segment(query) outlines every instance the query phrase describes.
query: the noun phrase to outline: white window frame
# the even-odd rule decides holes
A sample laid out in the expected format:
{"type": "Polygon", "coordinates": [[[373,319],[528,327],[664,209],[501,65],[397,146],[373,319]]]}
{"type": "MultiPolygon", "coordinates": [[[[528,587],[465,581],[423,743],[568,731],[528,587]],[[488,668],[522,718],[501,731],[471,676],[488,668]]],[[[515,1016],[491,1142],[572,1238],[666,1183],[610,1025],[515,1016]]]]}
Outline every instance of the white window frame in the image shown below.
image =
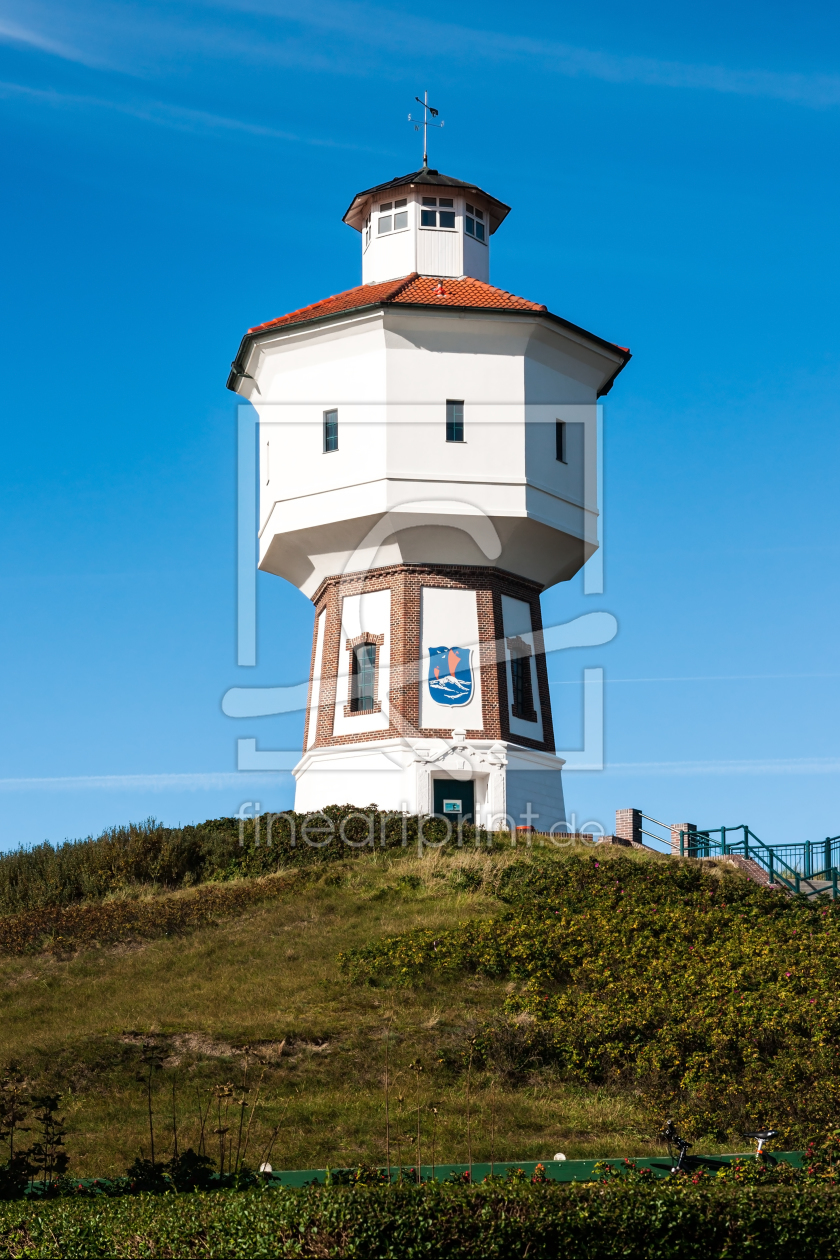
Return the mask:
{"type": "MultiPolygon", "coordinates": [[[[371,212],[376,214],[376,234],[377,239],[387,236],[391,236],[410,230],[409,213],[409,198],[398,198],[390,202],[379,203],[371,212]],[[394,226],[394,220],[405,214],[405,223],[398,227],[394,226]],[[384,230],[380,230],[380,223],[386,218],[389,222],[389,226],[384,230]]],[[[373,236],[373,227],[369,230],[373,236]]]]}
{"type": "Polygon", "coordinates": [[[488,245],[489,229],[489,213],[487,209],[482,207],[465,202],[464,223],[464,235],[477,243],[486,247],[488,245]],[[482,239],[473,232],[469,232],[467,225],[468,219],[475,224],[479,223],[485,228],[485,239],[482,239]],[[480,217],[475,213],[480,211],[480,217]],[[472,215],[469,211],[473,211],[472,215]]]}
{"type": "Polygon", "coordinates": [[[441,209],[440,203],[441,198],[425,197],[421,196],[419,204],[420,218],[420,230],[442,232],[458,232],[457,220],[460,208],[456,203],[455,197],[442,199],[452,204],[442,207],[444,213],[452,213],[455,221],[452,227],[443,227],[438,224],[437,217],[441,209]],[[436,221],[434,225],[423,224],[422,217],[424,211],[434,212],[436,221]],[[426,200],[435,202],[435,207],[423,204],[426,200]]]}

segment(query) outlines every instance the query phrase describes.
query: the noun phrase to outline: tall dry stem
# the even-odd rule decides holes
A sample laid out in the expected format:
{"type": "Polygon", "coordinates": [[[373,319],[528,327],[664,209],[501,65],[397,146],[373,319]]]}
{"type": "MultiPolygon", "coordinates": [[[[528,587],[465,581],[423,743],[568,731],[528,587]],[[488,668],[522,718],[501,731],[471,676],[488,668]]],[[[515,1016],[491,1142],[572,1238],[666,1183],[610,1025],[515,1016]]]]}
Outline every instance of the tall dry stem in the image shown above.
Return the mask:
{"type": "Polygon", "coordinates": [[[474,1046],[471,1045],[468,1067],[466,1095],[467,1125],[468,1161],[469,1177],[469,1181],[472,1182],[472,1158],[471,1135],[471,1112],[470,1108],[471,1098],[471,1074],[474,1046]]]}

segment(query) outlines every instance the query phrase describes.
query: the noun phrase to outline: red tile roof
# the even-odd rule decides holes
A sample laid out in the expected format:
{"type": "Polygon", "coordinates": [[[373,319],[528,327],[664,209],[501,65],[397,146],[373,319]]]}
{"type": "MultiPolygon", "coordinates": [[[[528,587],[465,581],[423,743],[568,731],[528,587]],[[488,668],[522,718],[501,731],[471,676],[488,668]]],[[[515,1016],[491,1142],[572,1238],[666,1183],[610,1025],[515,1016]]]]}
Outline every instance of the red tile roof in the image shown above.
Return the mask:
{"type": "Polygon", "coordinates": [[[249,329],[249,334],[257,334],[267,330],[309,321],[369,306],[398,304],[484,309],[547,312],[545,305],[532,302],[470,277],[454,279],[421,276],[416,272],[406,277],[382,283],[359,286],[249,329]]]}
{"type": "Polygon", "coordinates": [[[252,338],[268,331],[329,318],[346,312],[380,306],[402,305],[431,309],[437,307],[447,308],[542,313],[551,321],[577,334],[581,334],[611,351],[620,351],[621,361],[599,390],[599,397],[609,392],[615,379],[631,357],[629,350],[611,343],[548,311],[545,305],[532,302],[470,277],[454,278],[428,277],[413,273],[408,276],[381,283],[359,286],[251,328],[245,335],[231,367],[227,387],[236,392],[252,338]]]}

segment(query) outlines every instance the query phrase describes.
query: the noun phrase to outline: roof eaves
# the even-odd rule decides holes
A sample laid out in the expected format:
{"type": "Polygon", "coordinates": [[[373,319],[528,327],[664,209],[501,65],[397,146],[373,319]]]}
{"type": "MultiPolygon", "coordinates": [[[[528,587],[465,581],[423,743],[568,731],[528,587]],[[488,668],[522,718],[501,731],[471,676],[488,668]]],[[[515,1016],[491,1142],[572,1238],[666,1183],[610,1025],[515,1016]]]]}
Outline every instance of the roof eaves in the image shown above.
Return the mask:
{"type": "Polygon", "coordinates": [[[451,187],[479,193],[501,211],[497,216],[498,220],[497,227],[501,224],[510,212],[511,207],[487,192],[474,182],[461,180],[440,174],[436,169],[423,168],[419,171],[400,176],[355,194],[342,219],[346,224],[352,211],[363,199],[396,187],[419,184],[426,186],[451,187]]]}
{"type": "Polygon", "coordinates": [[[621,357],[621,361],[607,381],[599,390],[598,397],[605,396],[611,389],[617,377],[633,356],[627,348],[621,347],[551,312],[544,306],[540,309],[513,307],[487,306],[463,306],[451,304],[437,306],[429,303],[400,301],[398,305],[403,309],[432,309],[464,313],[485,313],[546,318],[569,331],[577,333],[612,353],[618,353],[621,357]]]}
{"type": "Polygon", "coordinates": [[[394,306],[407,310],[433,310],[457,313],[484,313],[545,318],[565,329],[578,334],[613,354],[618,353],[622,359],[613,373],[599,391],[598,397],[605,396],[611,389],[617,377],[632,357],[631,352],[551,312],[544,306],[538,309],[530,308],[447,304],[441,305],[424,302],[397,301],[398,294],[416,278],[416,272],[402,281],[393,293],[361,306],[349,307],[300,320],[271,326],[257,326],[258,331],[245,333],[231,368],[226,387],[234,393],[236,381],[245,377],[244,358],[252,343],[275,330],[308,327],[344,316],[394,306]]]}
{"type": "Polygon", "coordinates": [[[236,357],[232,362],[225,388],[237,393],[236,381],[248,377],[243,369],[246,356],[252,344],[262,337],[288,329],[297,329],[311,326],[345,316],[355,315],[389,305],[389,299],[380,299],[357,306],[348,307],[299,320],[283,322],[279,321],[256,327],[245,334],[242,339],[236,357]]]}

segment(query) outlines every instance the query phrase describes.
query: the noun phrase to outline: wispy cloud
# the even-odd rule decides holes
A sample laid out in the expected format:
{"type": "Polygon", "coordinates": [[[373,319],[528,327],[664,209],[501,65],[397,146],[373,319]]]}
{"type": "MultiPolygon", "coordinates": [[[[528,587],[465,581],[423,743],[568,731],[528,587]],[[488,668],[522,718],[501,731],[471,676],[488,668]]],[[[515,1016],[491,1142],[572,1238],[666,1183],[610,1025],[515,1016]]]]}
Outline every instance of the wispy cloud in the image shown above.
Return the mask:
{"type": "MultiPolygon", "coordinates": [[[[830,672],[826,673],[797,673],[688,676],[664,676],[613,678],[606,677],[603,682],[607,685],[620,684],[661,683],[715,682],[813,680],[840,679],[840,673],[830,672]]],[[[582,678],[562,680],[550,680],[550,686],[582,686],[582,678]]]]}
{"type": "MultiPolygon", "coordinates": [[[[78,792],[116,792],[147,791],[158,792],[211,791],[234,789],[245,791],[252,786],[265,786],[267,772],[275,775],[278,771],[264,772],[224,772],[165,774],[145,774],[12,778],[0,779],[0,793],[78,792]]],[[[300,760],[300,751],[288,752],[289,770],[300,760]]]]}
{"type": "MultiPolygon", "coordinates": [[[[419,60],[418,48],[427,64],[430,50],[449,61],[474,64],[478,60],[495,63],[525,62],[565,77],[587,77],[602,81],[773,98],[822,108],[840,103],[840,76],[732,67],[619,54],[552,41],[405,16],[369,4],[309,4],[297,7],[286,0],[213,0],[208,7],[253,13],[293,22],[298,26],[341,35],[346,41],[345,58],[354,44],[380,49],[404,58],[403,67],[419,60]]],[[[262,56],[271,57],[273,48],[264,44],[262,56]]]]}
{"type": "Polygon", "coordinates": [[[686,761],[637,762],[631,763],[607,763],[604,769],[612,773],[630,776],[654,775],[685,776],[715,776],[820,775],[840,773],[840,757],[822,758],[686,761]]]}
{"type": "MultiPolygon", "coordinates": [[[[0,793],[78,792],[166,792],[235,790],[242,791],[265,786],[268,776],[279,772],[273,771],[253,771],[30,777],[0,779],[0,793]]],[[[604,772],[624,776],[714,776],[823,775],[840,773],[840,757],[817,758],[685,760],[680,761],[607,762],[604,772]]],[[[303,754],[299,750],[288,750],[276,755],[289,764],[283,770],[291,770],[303,754]]]]}
{"type": "Polygon", "coordinates": [[[63,59],[88,65],[97,64],[96,59],[80,50],[46,35],[39,31],[28,28],[4,18],[0,18],[0,42],[14,44],[35,49],[63,59]]]}
{"type": "Polygon", "coordinates": [[[290,0],[215,0],[158,8],[80,0],[73,5],[28,2],[22,22],[10,17],[0,20],[0,39],[88,65],[104,65],[147,77],[182,73],[185,60],[192,66],[203,59],[280,66],[357,76],[400,77],[435,60],[469,74],[516,63],[542,75],[592,79],[610,83],[768,98],[820,109],[840,104],[840,75],[739,67],[647,57],[429,19],[366,3],[294,3],[290,0]]]}
{"type": "Polygon", "coordinates": [[[87,108],[103,109],[176,130],[211,132],[236,132],[312,146],[339,149],[362,150],[362,146],[332,140],[306,136],[205,111],[191,109],[156,100],[127,102],[93,96],[63,93],[49,89],[38,89],[18,83],[0,81],[0,97],[23,97],[60,109],[87,108]]]}

